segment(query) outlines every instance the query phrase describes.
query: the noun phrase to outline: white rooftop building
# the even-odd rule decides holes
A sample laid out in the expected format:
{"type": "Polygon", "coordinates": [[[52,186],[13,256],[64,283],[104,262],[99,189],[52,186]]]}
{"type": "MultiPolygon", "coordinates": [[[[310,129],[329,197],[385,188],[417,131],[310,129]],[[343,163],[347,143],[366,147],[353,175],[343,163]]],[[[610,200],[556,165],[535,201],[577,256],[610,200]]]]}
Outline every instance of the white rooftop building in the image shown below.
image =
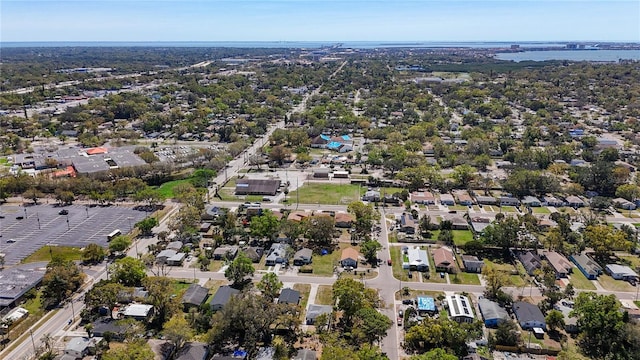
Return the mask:
{"type": "Polygon", "coordinates": [[[450,318],[458,322],[472,322],[475,318],[473,310],[473,306],[471,302],[468,297],[457,294],[446,296],[446,301],[448,313],[450,318]]]}

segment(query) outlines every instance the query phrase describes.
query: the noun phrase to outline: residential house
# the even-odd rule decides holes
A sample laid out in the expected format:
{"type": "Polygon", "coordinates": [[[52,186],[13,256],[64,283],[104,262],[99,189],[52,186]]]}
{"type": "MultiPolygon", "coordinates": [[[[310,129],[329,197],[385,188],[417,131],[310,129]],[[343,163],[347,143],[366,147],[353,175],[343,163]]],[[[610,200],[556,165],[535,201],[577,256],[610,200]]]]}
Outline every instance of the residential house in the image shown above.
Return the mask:
{"type": "Polygon", "coordinates": [[[208,232],[212,225],[212,224],[208,222],[204,222],[200,224],[199,231],[200,232],[204,233],[208,232]]]}
{"type": "Polygon", "coordinates": [[[90,354],[95,354],[96,347],[102,342],[103,338],[101,337],[94,337],[90,338],[86,337],[74,337],[66,344],[64,352],[65,355],[68,355],[76,359],[81,359],[90,354]]]}
{"type": "Polygon", "coordinates": [[[487,196],[477,195],[476,198],[477,203],[483,205],[495,205],[497,204],[497,200],[495,197],[491,196],[487,196]]]}
{"type": "Polygon", "coordinates": [[[467,255],[462,255],[462,259],[465,269],[466,272],[473,273],[481,273],[482,269],[485,265],[483,261],[479,259],[478,258],[477,256],[467,255]]]}
{"type": "Polygon", "coordinates": [[[501,322],[506,321],[510,319],[509,315],[506,310],[497,303],[492,301],[485,298],[480,298],[478,301],[478,306],[486,327],[497,327],[501,322]]]}
{"type": "Polygon", "coordinates": [[[437,311],[434,298],[429,296],[417,296],[416,301],[417,309],[419,316],[425,316],[434,315],[437,311]]]}
{"type": "Polygon", "coordinates": [[[173,241],[169,243],[168,243],[165,249],[175,250],[177,253],[184,245],[185,244],[181,241],[173,241]]]}
{"type": "Polygon", "coordinates": [[[278,299],[278,303],[291,304],[299,305],[301,298],[300,292],[296,290],[294,290],[290,288],[285,288],[284,290],[283,288],[278,299]]]}
{"type": "Polygon", "coordinates": [[[542,203],[541,202],[538,198],[531,196],[525,196],[523,200],[522,199],[522,204],[523,204],[530,207],[540,207],[542,203]]]}
{"type": "Polygon", "coordinates": [[[434,194],[428,191],[415,191],[410,194],[410,198],[411,202],[418,204],[429,205],[435,205],[435,201],[436,201],[434,194]]]}
{"type": "Polygon", "coordinates": [[[304,248],[299,250],[294,254],[293,263],[296,266],[301,266],[309,264],[313,263],[312,262],[312,250],[307,248],[304,248]]]}
{"type": "Polygon", "coordinates": [[[469,226],[469,224],[465,218],[461,216],[455,215],[451,215],[447,214],[444,219],[447,220],[451,222],[452,228],[454,230],[468,230],[469,226]]]}
{"type": "Polygon", "coordinates": [[[288,263],[288,253],[291,247],[287,244],[279,243],[274,243],[271,247],[266,258],[266,263],[265,261],[266,266],[274,266],[278,264],[288,263]]]}
{"type": "Polygon", "coordinates": [[[501,207],[502,206],[518,206],[520,205],[520,201],[517,198],[505,196],[500,196],[498,200],[501,207]]]}
{"type": "Polygon", "coordinates": [[[457,201],[459,205],[468,206],[473,205],[473,200],[469,194],[465,191],[458,191],[460,192],[456,192],[457,201]]]}
{"type": "Polygon", "coordinates": [[[330,168],[326,168],[322,167],[324,168],[318,168],[313,170],[313,178],[318,179],[329,179],[331,171],[331,169],[330,168]]]}
{"type": "Polygon", "coordinates": [[[177,352],[175,360],[207,360],[209,355],[209,351],[207,343],[195,342],[190,342],[185,344],[185,345],[181,350],[177,352]]]}
{"type": "Polygon", "coordinates": [[[377,202],[381,200],[381,196],[379,191],[373,190],[369,190],[363,195],[362,200],[364,201],[373,202],[377,202]]]}
{"type": "Polygon", "coordinates": [[[609,274],[615,279],[617,280],[634,281],[638,281],[638,274],[634,271],[628,266],[626,266],[615,264],[607,264],[605,267],[605,271],[609,274]]]}
{"type": "Polygon", "coordinates": [[[530,251],[525,252],[518,253],[518,258],[523,265],[525,269],[530,276],[533,276],[536,270],[540,269],[542,266],[541,260],[538,255],[530,251]]]}
{"type": "Polygon", "coordinates": [[[571,255],[570,259],[586,277],[590,280],[596,280],[599,275],[602,274],[602,268],[595,261],[585,254],[580,254],[578,255],[571,255]]]}
{"type": "Polygon", "coordinates": [[[156,262],[160,264],[166,264],[168,259],[176,255],[178,251],[170,249],[165,249],[156,255],[156,262]]]}
{"type": "Polygon", "coordinates": [[[252,260],[253,263],[259,263],[264,253],[264,248],[262,247],[246,247],[248,248],[242,250],[247,257],[252,260]]]}
{"type": "Polygon", "coordinates": [[[551,195],[547,195],[542,197],[542,200],[541,205],[544,206],[560,207],[564,206],[564,202],[561,200],[551,195]]]}
{"type": "Polygon", "coordinates": [[[616,208],[622,209],[625,210],[634,210],[637,208],[636,204],[623,198],[617,198],[612,200],[612,202],[616,208]]]}
{"type": "Polygon", "coordinates": [[[538,328],[546,330],[546,323],[545,318],[543,314],[539,308],[535,305],[525,302],[519,301],[521,302],[514,302],[512,308],[515,315],[522,329],[527,330],[533,330],[534,328],[538,328]]]}
{"type": "Polygon", "coordinates": [[[446,296],[446,300],[447,308],[449,314],[449,318],[457,322],[472,322],[476,319],[473,310],[473,305],[467,296],[456,294],[446,296]]]}
{"type": "Polygon", "coordinates": [[[414,234],[417,232],[418,226],[418,221],[410,214],[402,214],[400,220],[400,224],[399,231],[408,234],[414,234]]]}
{"type": "Polygon", "coordinates": [[[154,309],[153,305],[145,304],[130,304],[120,311],[120,314],[126,318],[132,318],[139,321],[150,321],[154,314],[154,309]]]}
{"type": "Polygon", "coordinates": [[[240,291],[229,286],[225,285],[220,287],[210,302],[211,309],[214,311],[217,311],[221,309],[230,301],[233,296],[238,294],[240,291]]]}
{"type": "Polygon", "coordinates": [[[307,212],[303,210],[297,210],[289,213],[288,217],[287,215],[287,220],[297,222],[301,222],[312,215],[310,212],[307,212]]]}
{"type": "Polygon", "coordinates": [[[238,246],[232,245],[222,245],[214,250],[213,255],[213,259],[216,260],[224,260],[222,259],[232,260],[236,257],[239,249],[238,246]]]}
{"type": "Polygon", "coordinates": [[[562,313],[564,318],[565,328],[566,333],[572,333],[574,334],[579,332],[579,329],[577,325],[577,318],[570,316],[570,314],[574,307],[567,306],[561,303],[557,303],[559,304],[554,305],[554,308],[562,313]]]}
{"type": "Polygon", "coordinates": [[[92,324],[91,336],[96,337],[103,337],[108,336],[114,340],[123,340],[124,336],[125,329],[123,325],[117,324],[117,320],[110,318],[102,318],[95,321],[92,324]]]}
{"type": "Polygon", "coordinates": [[[561,254],[553,251],[548,251],[543,253],[543,255],[546,259],[551,267],[553,268],[556,274],[556,278],[567,278],[568,274],[571,274],[573,266],[569,260],[561,254]]]}
{"type": "Polygon", "coordinates": [[[490,218],[482,217],[474,217],[472,218],[471,219],[471,229],[474,233],[475,235],[479,235],[483,233],[484,229],[485,229],[491,224],[491,220],[490,218]]]}
{"type": "Polygon", "coordinates": [[[557,223],[554,221],[548,218],[539,218],[538,221],[538,227],[543,231],[547,231],[557,226],[557,223]]]}
{"type": "Polygon", "coordinates": [[[190,308],[198,308],[204,303],[208,296],[208,289],[199,285],[199,284],[194,283],[189,286],[185,292],[182,297],[182,303],[186,311],[190,308]]]}
{"type": "Polygon", "coordinates": [[[437,272],[442,272],[455,273],[457,269],[456,264],[453,253],[449,248],[445,247],[441,247],[433,251],[432,256],[433,254],[434,264],[437,272]]]}
{"type": "Polygon", "coordinates": [[[353,248],[349,247],[342,250],[341,259],[340,258],[340,263],[343,268],[347,268],[349,267],[353,268],[357,268],[358,260],[359,255],[357,250],[353,248]]]}
{"type": "Polygon", "coordinates": [[[340,228],[351,228],[356,219],[354,215],[347,213],[345,213],[339,212],[335,214],[335,227],[340,228]]]}
{"type": "Polygon", "coordinates": [[[308,325],[313,325],[317,317],[323,314],[329,314],[333,311],[333,307],[329,305],[320,305],[310,304],[308,307],[306,316],[305,317],[305,323],[308,325]]]}
{"type": "Polygon", "coordinates": [[[408,262],[403,264],[403,268],[408,270],[415,271],[425,272],[429,271],[429,262],[427,256],[427,251],[423,250],[418,247],[414,247],[407,250],[408,262]]]}
{"type": "Polygon", "coordinates": [[[147,339],[147,343],[151,349],[154,354],[154,360],[170,360],[173,352],[175,348],[173,344],[167,340],[155,339],[147,339]]]}
{"type": "Polygon", "coordinates": [[[572,207],[576,208],[580,207],[584,207],[586,204],[580,197],[571,195],[573,196],[567,196],[566,199],[566,205],[572,207]]]}
{"type": "Polygon", "coordinates": [[[453,206],[455,205],[455,201],[453,196],[451,194],[445,193],[440,195],[440,203],[443,205],[449,206],[453,206]]]}

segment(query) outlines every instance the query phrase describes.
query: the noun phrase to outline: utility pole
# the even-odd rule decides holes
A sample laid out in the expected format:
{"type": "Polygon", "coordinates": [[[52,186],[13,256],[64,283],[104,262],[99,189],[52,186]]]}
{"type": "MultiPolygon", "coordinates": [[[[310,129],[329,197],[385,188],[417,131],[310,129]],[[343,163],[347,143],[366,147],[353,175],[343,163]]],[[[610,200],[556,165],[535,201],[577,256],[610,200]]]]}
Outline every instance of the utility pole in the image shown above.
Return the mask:
{"type": "Polygon", "coordinates": [[[37,351],[35,343],[33,336],[33,332],[30,328],[30,333],[31,341],[33,346],[34,352],[34,356],[36,356],[37,355],[37,351]]]}

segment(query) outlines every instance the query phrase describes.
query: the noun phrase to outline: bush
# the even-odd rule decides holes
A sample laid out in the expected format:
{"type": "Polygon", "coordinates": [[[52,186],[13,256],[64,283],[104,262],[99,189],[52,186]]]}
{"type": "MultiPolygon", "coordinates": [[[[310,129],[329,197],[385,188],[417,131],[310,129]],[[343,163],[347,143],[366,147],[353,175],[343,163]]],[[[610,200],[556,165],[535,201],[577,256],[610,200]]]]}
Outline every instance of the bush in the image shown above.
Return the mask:
{"type": "Polygon", "coordinates": [[[313,269],[311,265],[305,265],[301,267],[300,266],[299,272],[302,273],[312,273],[313,271],[313,269]]]}

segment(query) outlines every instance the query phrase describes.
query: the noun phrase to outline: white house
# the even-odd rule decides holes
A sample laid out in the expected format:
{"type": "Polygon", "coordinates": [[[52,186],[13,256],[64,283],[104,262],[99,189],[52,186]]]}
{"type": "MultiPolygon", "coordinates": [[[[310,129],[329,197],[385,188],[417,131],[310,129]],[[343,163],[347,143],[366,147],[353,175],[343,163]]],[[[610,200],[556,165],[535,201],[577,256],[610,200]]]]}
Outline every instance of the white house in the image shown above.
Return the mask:
{"type": "Polygon", "coordinates": [[[419,271],[424,272],[429,271],[429,262],[427,256],[427,252],[417,247],[407,249],[408,262],[403,263],[403,268],[408,269],[414,271],[419,271]]]}
{"type": "Polygon", "coordinates": [[[462,295],[454,294],[446,297],[446,301],[448,313],[450,318],[458,322],[473,322],[475,318],[473,310],[473,306],[471,302],[468,297],[462,295]]]}
{"type": "Polygon", "coordinates": [[[614,279],[619,280],[633,280],[638,281],[638,276],[629,266],[625,266],[616,264],[608,264],[605,268],[606,272],[611,275],[614,279]]]}

